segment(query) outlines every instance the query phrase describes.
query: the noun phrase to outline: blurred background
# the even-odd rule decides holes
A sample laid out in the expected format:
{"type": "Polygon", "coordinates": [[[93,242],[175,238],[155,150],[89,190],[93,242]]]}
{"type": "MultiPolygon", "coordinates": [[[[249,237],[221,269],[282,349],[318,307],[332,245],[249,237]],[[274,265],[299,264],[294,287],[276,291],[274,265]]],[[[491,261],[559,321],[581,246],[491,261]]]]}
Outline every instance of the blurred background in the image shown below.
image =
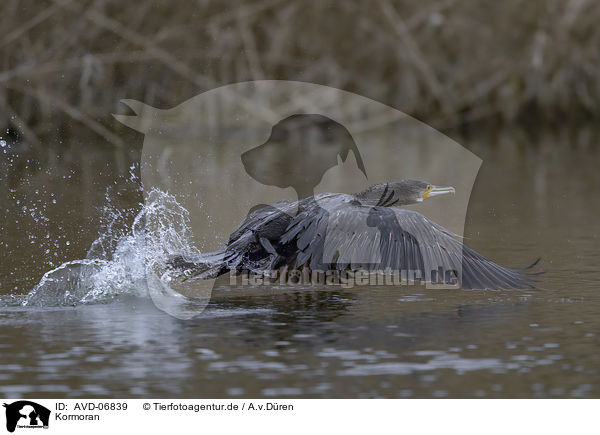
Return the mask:
{"type": "MultiPolygon", "coordinates": [[[[107,200],[127,218],[142,198],[135,182],[125,183],[140,174],[137,164],[144,137],[112,119],[111,113],[130,113],[118,100],[129,97],[160,108],[170,108],[197,94],[223,84],[256,79],[280,79],[306,81],[340,88],[380,101],[426,122],[475,152],[485,160],[499,142],[529,155],[538,185],[547,175],[547,154],[564,163],[562,152],[596,149],[599,91],[600,3],[590,0],[526,0],[355,1],[351,2],[274,0],[242,1],[149,1],[134,3],[106,0],[6,0],[2,6],[0,48],[0,232],[0,291],[6,293],[29,290],[45,270],[71,258],[82,258],[101,227],[107,200]],[[108,188],[116,192],[105,199],[108,188]]],[[[514,202],[507,194],[505,210],[514,202]]],[[[490,203],[481,212],[489,216],[490,203]]]]}
{"type": "Polygon", "coordinates": [[[64,134],[79,127],[86,128],[114,147],[125,145],[109,115],[119,110],[118,101],[126,96],[161,108],[171,107],[203,91],[228,83],[266,78],[306,81],[324,84],[364,95],[395,107],[442,129],[492,119],[505,121],[546,122],[584,119],[597,113],[600,88],[598,77],[600,4],[591,0],[512,0],[497,2],[490,0],[393,1],[387,0],[343,2],[321,1],[151,1],[130,5],[108,0],[76,1],[7,0],[3,5],[1,49],[0,106],[6,115],[4,123],[35,146],[50,137],[64,138],[64,134]]]}

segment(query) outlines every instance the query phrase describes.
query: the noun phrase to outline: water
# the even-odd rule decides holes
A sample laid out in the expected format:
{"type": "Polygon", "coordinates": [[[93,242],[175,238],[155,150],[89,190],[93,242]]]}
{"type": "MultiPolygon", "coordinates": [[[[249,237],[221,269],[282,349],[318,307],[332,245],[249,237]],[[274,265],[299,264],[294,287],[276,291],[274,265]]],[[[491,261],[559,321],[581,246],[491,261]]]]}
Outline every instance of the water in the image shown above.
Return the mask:
{"type": "Polygon", "coordinates": [[[599,153],[593,149],[595,133],[542,134],[537,138],[525,138],[511,131],[461,140],[485,160],[471,198],[465,234],[470,246],[506,266],[526,265],[541,255],[545,275],[540,289],[528,291],[462,291],[401,287],[271,289],[221,288],[198,318],[183,321],[159,311],[148,296],[145,265],[149,256],[157,261],[174,250],[194,250],[185,240],[185,212],[164,213],[178,208],[167,196],[157,194],[154,208],[142,209],[135,151],[91,151],[94,147],[80,147],[55,159],[50,154],[0,152],[2,159],[2,264],[0,268],[0,392],[7,397],[571,397],[600,397],[598,234],[600,206],[594,194],[600,185],[599,153]],[[155,216],[159,243],[148,253],[148,238],[140,236],[140,216],[155,216]]]}

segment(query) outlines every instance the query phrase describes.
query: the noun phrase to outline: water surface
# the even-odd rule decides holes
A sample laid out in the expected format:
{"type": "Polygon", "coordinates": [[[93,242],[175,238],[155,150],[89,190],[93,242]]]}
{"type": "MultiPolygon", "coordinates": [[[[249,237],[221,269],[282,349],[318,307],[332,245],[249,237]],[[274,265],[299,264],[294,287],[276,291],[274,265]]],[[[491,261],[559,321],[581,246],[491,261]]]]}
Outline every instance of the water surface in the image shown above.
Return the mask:
{"type": "Polygon", "coordinates": [[[465,231],[468,245],[506,266],[525,266],[542,255],[541,269],[547,270],[539,289],[527,291],[463,291],[400,287],[272,289],[228,289],[217,291],[207,309],[196,319],[183,321],[159,311],[148,298],[126,293],[96,303],[56,307],[22,307],[18,304],[48,270],[64,262],[85,257],[90,249],[113,257],[117,239],[128,234],[141,200],[134,152],[98,150],[91,146],[75,147],[56,158],[51,153],[11,152],[0,154],[2,158],[2,229],[0,279],[0,393],[7,397],[439,397],[600,397],[600,312],[598,243],[600,206],[595,194],[600,186],[599,154],[594,148],[597,132],[549,133],[532,138],[511,131],[479,135],[463,140],[484,162],[472,194],[465,231]],[[98,234],[110,234],[98,243],[98,234]]]}

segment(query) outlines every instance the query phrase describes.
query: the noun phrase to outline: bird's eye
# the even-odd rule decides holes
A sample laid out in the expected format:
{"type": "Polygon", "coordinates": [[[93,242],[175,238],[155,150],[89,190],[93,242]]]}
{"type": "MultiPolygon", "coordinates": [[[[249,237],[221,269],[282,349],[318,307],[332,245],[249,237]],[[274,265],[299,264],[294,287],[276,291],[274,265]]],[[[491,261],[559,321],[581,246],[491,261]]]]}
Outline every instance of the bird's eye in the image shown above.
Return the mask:
{"type": "Polygon", "coordinates": [[[433,189],[433,187],[430,183],[429,185],[427,185],[426,191],[429,191],[433,189]]]}

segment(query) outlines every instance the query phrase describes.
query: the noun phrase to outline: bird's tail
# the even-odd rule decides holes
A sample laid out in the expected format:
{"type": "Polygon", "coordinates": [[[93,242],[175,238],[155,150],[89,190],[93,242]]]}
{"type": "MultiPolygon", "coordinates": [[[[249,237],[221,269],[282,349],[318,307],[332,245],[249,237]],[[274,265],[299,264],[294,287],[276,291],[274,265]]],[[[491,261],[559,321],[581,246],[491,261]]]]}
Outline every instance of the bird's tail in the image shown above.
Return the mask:
{"type": "Polygon", "coordinates": [[[181,255],[173,256],[167,261],[167,265],[181,274],[184,281],[191,279],[212,279],[216,278],[229,270],[224,259],[225,253],[220,251],[204,254],[197,258],[191,259],[181,255]]]}

